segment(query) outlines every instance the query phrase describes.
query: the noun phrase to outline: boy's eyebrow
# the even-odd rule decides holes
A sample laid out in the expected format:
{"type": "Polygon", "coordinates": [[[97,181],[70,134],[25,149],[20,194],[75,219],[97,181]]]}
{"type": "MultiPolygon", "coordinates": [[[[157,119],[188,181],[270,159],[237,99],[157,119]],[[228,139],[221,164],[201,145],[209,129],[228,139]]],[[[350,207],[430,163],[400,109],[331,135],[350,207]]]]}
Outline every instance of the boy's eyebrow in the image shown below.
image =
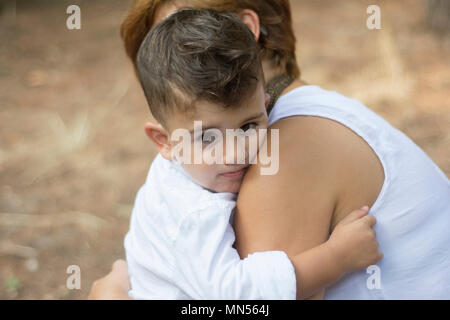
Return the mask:
{"type": "MultiPolygon", "coordinates": [[[[261,113],[254,115],[248,118],[241,123],[245,123],[251,120],[254,120],[259,118],[265,115],[265,112],[261,112],[261,113]]],[[[217,126],[210,126],[202,128],[204,132],[210,129],[216,129],[219,127],[217,126]]],[[[193,134],[195,129],[191,129],[193,130],[188,131],[192,134],[193,134]]]]}
{"type": "MultiPolygon", "coordinates": [[[[210,129],[216,129],[219,127],[212,126],[208,127],[202,128],[202,132],[205,131],[209,130],[210,129]]],[[[193,134],[195,130],[196,129],[193,129],[188,132],[191,134],[193,134]]]]}

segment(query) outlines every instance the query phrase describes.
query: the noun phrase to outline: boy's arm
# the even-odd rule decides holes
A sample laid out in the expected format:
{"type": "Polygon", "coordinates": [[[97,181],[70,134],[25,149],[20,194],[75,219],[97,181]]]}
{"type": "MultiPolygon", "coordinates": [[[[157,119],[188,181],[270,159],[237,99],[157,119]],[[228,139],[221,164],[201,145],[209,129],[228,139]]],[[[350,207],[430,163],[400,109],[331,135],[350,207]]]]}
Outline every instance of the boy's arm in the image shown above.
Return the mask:
{"type": "Polygon", "coordinates": [[[291,258],[293,264],[295,268],[297,283],[297,299],[304,299],[316,295],[315,298],[323,297],[323,289],[340,279],[344,274],[355,271],[376,263],[382,258],[382,254],[379,252],[374,230],[372,229],[377,220],[371,215],[367,215],[368,207],[360,209],[353,211],[338,224],[328,240],[324,243],[311,249],[301,253],[291,258]]]}
{"type": "MultiPolygon", "coordinates": [[[[295,287],[299,299],[307,297],[337,280],[344,273],[376,262],[382,255],[370,256],[375,252],[372,237],[363,231],[374,224],[373,217],[367,216],[356,223],[351,223],[363,215],[360,211],[356,211],[338,225],[329,240],[323,244],[291,258],[292,264],[295,268],[295,276],[291,270],[291,264],[285,255],[281,252],[264,252],[252,255],[248,258],[243,260],[237,259],[230,267],[230,263],[223,269],[228,271],[220,275],[220,270],[210,270],[208,264],[203,265],[204,269],[198,276],[197,281],[203,277],[219,272],[219,276],[224,275],[220,280],[216,288],[223,288],[218,290],[219,296],[214,296],[214,291],[204,294],[198,288],[204,288],[205,284],[195,285],[196,291],[206,298],[213,296],[218,299],[237,298],[236,296],[220,295],[222,290],[233,289],[233,282],[236,287],[231,291],[241,299],[272,298],[295,298],[295,287]],[[248,275],[252,272],[256,282],[252,288],[252,282],[247,282],[250,286],[246,292],[239,290],[244,282],[240,282],[241,278],[251,279],[248,275]],[[273,281],[280,286],[281,291],[271,290],[270,286],[264,286],[264,282],[269,283],[273,281]],[[273,296],[266,295],[259,290],[258,286],[267,291],[273,296]],[[346,244],[355,243],[356,239],[358,250],[346,244]],[[232,274],[237,270],[246,270],[246,272],[232,274]],[[262,282],[258,282],[258,276],[263,280],[262,282]],[[231,274],[231,278],[225,275],[231,274]]],[[[127,292],[129,285],[125,261],[120,261],[115,263],[110,274],[94,283],[89,296],[90,299],[128,299],[127,292]]],[[[231,246],[232,241],[225,244],[230,245],[226,253],[237,254],[231,246]]],[[[187,269],[191,269],[192,265],[185,260],[187,269]]],[[[313,297],[322,298],[323,291],[313,297]]],[[[233,237],[225,237],[232,240],[233,237]]]]}
{"type": "Polygon", "coordinates": [[[173,281],[186,295],[193,299],[266,300],[273,300],[296,299],[296,278],[295,271],[290,259],[285,252],[277,251],[255,252],[242,260],[233,245],[235,240],[234,231],[229,221],[229,213],[233,208],[217,207],[217,205],[212,205],[186,217],[181,224],[178,231],[179,237],[173,244],[176,271],[173,281]]]}
{"type": "Polygon", "coordinates": [[[296,256],[290,258],[295,269],[297,284],[297,299],[305,299],[314,295],[326,287],[339,280],[340,278],[345,272],[340,265],[336,256],[331,249],[328,242],[325,243],[304,252],[296,256]]]}
{"type": "Polygon", "coordinates": [[[267,251],[250,254],[245,259],[241,259],[237,251],[233,246],[235,239],[234,233],[226,213],[233,208],[219,208],[213,205],[186,217],[177,233],[184,235],[174,242],[174,253],[176,257],[176,271],[174,282],[181,290],[194,299],[229,299],[233,300],[246,299],[250,300],[307,298],[339,279],[344,274],[375,263],[378,251],[372,228],[374,217],[367,214],[368,209],[355,211],[342,220],[328,240],[323,244],[291,257],[282,251],[267,251]]]}

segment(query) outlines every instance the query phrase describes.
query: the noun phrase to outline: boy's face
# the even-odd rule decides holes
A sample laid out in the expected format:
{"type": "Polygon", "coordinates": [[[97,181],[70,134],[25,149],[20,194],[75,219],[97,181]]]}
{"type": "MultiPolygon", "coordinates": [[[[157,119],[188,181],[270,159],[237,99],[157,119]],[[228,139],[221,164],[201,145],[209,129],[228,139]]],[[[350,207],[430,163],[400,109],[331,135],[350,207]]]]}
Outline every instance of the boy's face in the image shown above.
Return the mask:
{"type": "Polygon", "coordinates": [[[258,138],[259,129],[267,129],[268,119],[266,109],[269,102],[269,96],[265,93],[262,83],[259,83],[254,93],[239,107],[225,109],[208,101],[199,101],[196,105],[196,109],[194,115],[187,115],[180,112],[175,112],[169,118],[166,124],[167,131],[169,135],[168,139],[172,155],[175,145],[180,144],[180,140],[171,140],[173,130],[184,129],[191,132],[191,164],[180,164],[190,177],[203,187],[215,192],[223,192],[238,193],[244,176],[252,160],[256,158],[259,147],[265,141],[258,138]],[[217,129],[222,133],[223,139],[218,145],[222,151],[223,164],[207,164],[204,159],[208,156],[205,150],[210,146],[209,156],[212,148],[220,140],[215,140],[215,137],[208,141],[207,135],[202,135],[209,129],[217,129]],[[250,144],[250,139],[245,137],[245,143],[239,144],[236,139],[226,138],[227,129],[235,130],[240,129],[250,136],[255,136],[258,142],[250,144]],[[195,146],[201,146],[203,151],[201,164],[194,164],[195,146]],[[201,130],[197,130],[197,135],[194,134],[194,121],[202,121],[201,130]],[[244,164],[239,164],[238,159],[239,152],[245,156],[244,164]]]}

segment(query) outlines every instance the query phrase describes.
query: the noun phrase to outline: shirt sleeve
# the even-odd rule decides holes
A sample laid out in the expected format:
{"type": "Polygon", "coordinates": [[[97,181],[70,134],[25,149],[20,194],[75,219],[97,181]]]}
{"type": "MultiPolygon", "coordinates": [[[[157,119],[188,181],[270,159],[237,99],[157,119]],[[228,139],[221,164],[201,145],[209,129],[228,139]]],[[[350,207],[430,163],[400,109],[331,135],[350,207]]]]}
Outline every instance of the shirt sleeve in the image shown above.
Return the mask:
{"type": "Polygon", "coordinates": [[[211,206],[188,215],[181,223],[177,236],[173,244],[177,272],[175,281],[186,294],[194,299],[260,300],[296,300],[296,278],[294,268],[286,253],[282,251],[269,251],[250,254],[246,259],[241,259],[237,251],[233,246],[235,239],[235,233],[229,221],[231,207],[224,206],[220,208],[211,206]]]}

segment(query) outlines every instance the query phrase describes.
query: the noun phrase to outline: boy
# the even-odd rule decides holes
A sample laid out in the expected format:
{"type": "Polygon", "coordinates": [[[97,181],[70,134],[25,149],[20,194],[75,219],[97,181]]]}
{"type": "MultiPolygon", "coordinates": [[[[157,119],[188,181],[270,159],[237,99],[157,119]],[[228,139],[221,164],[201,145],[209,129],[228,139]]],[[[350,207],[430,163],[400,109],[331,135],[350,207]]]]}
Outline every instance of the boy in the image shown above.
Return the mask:
{"type": "Polygon", "coordinates": [[[146,132],[160,152],[152,164],[146,182],[137,194],[129,231],[125,239],[125,245],[132,289],[129,294],[133,298],[144,299],[302,299],[310,296],[339,279],[343,274],[375,264],[381,258],[372,228],[376,218],[366,215],[367,207],[349,214],[335,229],[327,242],[299,255],[289,257],[282,251],[257,252],[241,260],[233,245],[235,239],[232,223],[237,194],[247,168],[255,159],[259,150],[250,150],[250,142],[239,145],[229,144],[228,134],[226,148],[223,143],[223,131],[240,128],[248,139],[260,138],[257,146],[262,148],[265,141],[257,132],[264,132],[268,123],[266,108],[270,99],[264,92],[264,82],[258,46],[248,28],[235,15],[207,10],[188,10],[177,12],[153,28],[142,44],[138,54],[137,66],[139,77],[153,115],[159,124],[146,124],[146,132]],[[236,161],[234,150],[244,155],[244,161],[236,161]],[[204,131],[199,131],[194,121],[201,121],[204,131]],[[176,138],[183,136],[183,145],[181,149],[176,138]],[[211,162],[211,157],[221,161],[211,162]],[[191,145],[197,152],[191,153],[191,145]]]}

